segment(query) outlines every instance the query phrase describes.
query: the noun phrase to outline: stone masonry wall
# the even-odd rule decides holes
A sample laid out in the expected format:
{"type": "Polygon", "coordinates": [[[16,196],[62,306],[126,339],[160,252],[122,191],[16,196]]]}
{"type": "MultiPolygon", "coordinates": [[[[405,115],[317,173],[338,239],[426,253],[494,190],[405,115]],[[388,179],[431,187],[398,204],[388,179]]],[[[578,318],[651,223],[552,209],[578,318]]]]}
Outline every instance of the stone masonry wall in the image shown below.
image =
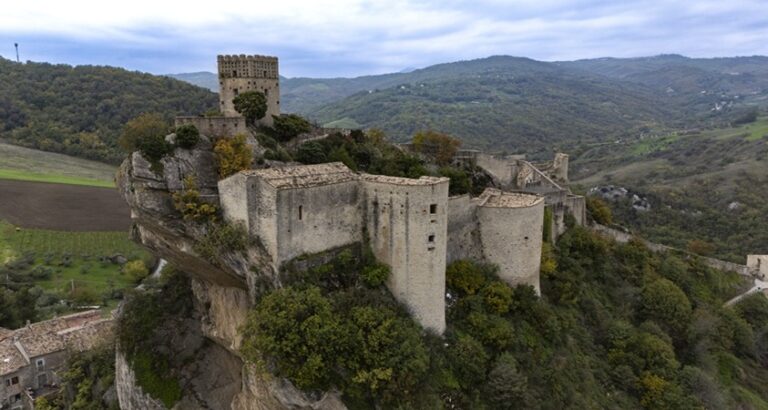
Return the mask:
{"type": "Polygon", "coordinates": [[[448,224],[447,263],[449,264],[460,259],[482,260],[483,256],[480,240],[480,234],[476,212],[477,208],[477,201],[471,199],[469,195],[458,196],[450,197],[448,201],[448,224]]]}
{"type": "Polygon", "coordinates": [[[361,206],[362,193],[358,181],[352,180],[347,182],[296,189],[281,190],[277,192],[277,224],[280,228],[277,233],[278,252],[277,259],[278,266],[283,263],[302,255],[316,253],[362,241],[362,228],[363,218],[361,206]]]}
{"type": "Polygon", "coordinates": [[[500,278],[513,286],[520,284],[527,284],[533,286],[538,294],[540,292],[539,273],[541,256],[543,225],[544,201],[539,199],[534,205],[527,207],[505,208],[480,206],[477,213],[479,221],[481,242],[485,259],[489,262],[498,265],[500,278]]]}
{"type": "Polygon", "coordinates": [[[444,305],[447,232],[448,179],[444,179],[439,183],[428,185],[395,185],[383,182],[365,181],[367,226],[371,247],[377,259],[391,267],[391,273],[388,286],[396,298],[410,308],[413,317],[423,326],[439,334],[445,330],[445,309],[444,305]]]}
{"type": "Polygon", "coordinates": [[[175,127],[188,124],[194,125],[201,134],[211,137],[222,137],[233,136],[239,134],[247,134],[248,130],[244,119],[237,114],[237,116],[231,117],[224,117],[220,116],[212,117],[190,116],[175,117],[175,127]]]}

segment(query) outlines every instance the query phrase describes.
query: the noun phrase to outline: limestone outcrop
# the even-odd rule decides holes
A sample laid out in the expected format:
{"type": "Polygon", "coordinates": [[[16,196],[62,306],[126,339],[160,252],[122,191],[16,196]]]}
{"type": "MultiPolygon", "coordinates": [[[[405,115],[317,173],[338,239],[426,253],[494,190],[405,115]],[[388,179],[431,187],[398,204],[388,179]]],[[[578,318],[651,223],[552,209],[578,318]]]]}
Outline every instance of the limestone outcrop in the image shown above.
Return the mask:
{"type": "MultiPolygon", "coordinates": [[[[245,364],[238,352],[241,342],[238,329],[244,323],[248,310],[260,291],[277,283],[269,256],[255,243],[244,252],[221,252],[213,263],[195,252],[194,245],[208,234],[206,225],[183,220],[173,206],[172,193],[182,189],[184,176],[195,175],[202,199],[218,206],[217,174],[210,141],[203,137],[198,147],[191,150],[179,149],[161,161],[162,173],[154,172],[151,165],[137,152],[125,160],[118,172],[116,184],[131,208],[133,223],[131,234],[134,240],[142,244],[158,257],[168,260],[174,267],[190,276],[195,309],[193,317],[178,318],[172,329],[160,329],[172,341],[173,351],[162,352],[170,357],[186,358],[173,363],[181,382],[184,397],[172,407],[178,409],[250,409],[295,410],[302,409],[341,410],[346,408],[336,393],[330,392],[314,397],[299,391],[290,382],[266,375],[245,364]]],[[[119,400],[122,409],[165,409],[161,402],[148,396],[136,382],[136,374],[118,348],[116,383],[119,400]]]]}

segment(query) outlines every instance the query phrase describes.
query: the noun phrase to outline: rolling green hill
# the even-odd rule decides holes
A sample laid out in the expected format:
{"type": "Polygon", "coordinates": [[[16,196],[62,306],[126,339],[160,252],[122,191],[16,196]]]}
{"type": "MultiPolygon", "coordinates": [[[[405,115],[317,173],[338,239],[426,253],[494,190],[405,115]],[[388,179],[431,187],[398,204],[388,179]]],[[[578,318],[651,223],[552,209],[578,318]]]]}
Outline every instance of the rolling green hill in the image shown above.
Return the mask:
{"type": "Polygon", "coordinates": [[[162,114],[170,121],[174,115],[200,113],[217,106],[217,98],[214,93],[174,79],[109,67],[56,65],[30,62],[22,64],[0,58],[0,138],[14,144],[108,162],[117,163],[124,155],[117,147],[116,141],[125,122],[143,112],[157,112],[162,114]]]}
{"type": "Polygon", "coordinates": [[[612,204],[616,220],[652,240],[680,248],[686,248],[692,240],[704,241],[711,245],[712,254],[731,261],[744,263],[745,254],[768,254],[768,221],[764,216],[768,211],[768,193],[760,188],[768,184],[768,118],[762,117],[755,122],[737,127],[707,129],[649,137],[639,140],[589,147],[573,153],[572,178],[585,189],[595,186],[609,184],[625,187],[642,196],[647,196],[653,206],[650,212],[636,211],[625,200],[612,204]]]}
{"type": "Polygon", "coordinates": [[[109,187],[114,187],[114,179],[117,167],[100,162],[83,159],[56,153],[46,152],[8,144],[0,143],[0,179],[8,179],[43,182],[109,187]]]}

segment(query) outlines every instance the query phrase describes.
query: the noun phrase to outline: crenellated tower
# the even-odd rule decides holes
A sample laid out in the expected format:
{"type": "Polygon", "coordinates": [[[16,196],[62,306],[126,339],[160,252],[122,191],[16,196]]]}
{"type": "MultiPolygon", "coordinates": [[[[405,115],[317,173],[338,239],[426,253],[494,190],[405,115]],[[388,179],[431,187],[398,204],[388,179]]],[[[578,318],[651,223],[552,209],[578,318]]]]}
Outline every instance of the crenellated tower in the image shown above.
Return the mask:
{"type": "Polygon", "coordinates": [[[280,115],[280,97],[278,61],[277,57],[254,55],[220,55],[217,57],[219,81],[220,110],[225,117],[237,117],[241,115],[234,109],[233,99],[241,93],[248,91],[258,91],[263,93],[267,100],[267,113],[260,123],[272,126],[272,115],[280,115]]]}

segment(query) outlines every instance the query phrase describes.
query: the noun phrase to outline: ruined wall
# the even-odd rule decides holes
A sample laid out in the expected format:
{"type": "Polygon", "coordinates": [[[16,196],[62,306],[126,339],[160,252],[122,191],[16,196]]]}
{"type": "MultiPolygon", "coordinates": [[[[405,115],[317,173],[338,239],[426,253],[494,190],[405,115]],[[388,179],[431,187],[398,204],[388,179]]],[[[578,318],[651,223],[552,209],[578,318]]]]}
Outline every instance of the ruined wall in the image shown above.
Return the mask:
{"type": "Polygon", "coordinates": [[[367,175],[363,178],[366,206],[366,223],[372,249],[378,260],[390,266],[391,270],[388,286],[396,298],[408,306],[413,316],[422,326],[439,334],[445,330],[445,310],[444,306],[447,229],[448,178],[429,178],[418,180],[396,181],[404,179],[367,175]],[[428,183],[418,183],[418,181],[431,181],[428,183]]]}
{"type": "Polygon", "coordinates": [[[362,241],[362,229],[363,217],[361,207],[361,189],[357,180],[351,180],[346,182],[302,188],[279,190],[276,198],[277,226],[279,227],[277,235],[278,250],[277,261],[278,265],[304,254],[311,254],[321,252],[362,241]]]}
{"type": "Polygon", "coordinates": [[[747,267],[751,270],[763,280],[768,279],[768,255],[747,255],[747,267]]]}
{"type": "Polygon", "coordinates": [[[498,265],[500,278],[513,286],[520,284],[527,284],[533,286],[538,294],[540,291],[539,277],[542,242],[544,206],[544,199],[539,199],[534,205],[522,207],[496,207],[484,205],[479,207],[477,213],[479,222],[481,242],[485,259],[489,262],[498,265]]]}
{"type": "Polygon", "coordinates": [[[514,182],[514,177],[512,163],[516,162],[505,157],[484,153],[478,153],[475,157],[476,164],[485,170],[494,177],[497,178],[499,183],[506,188],[511,187],[514,182]]]}
{"type": "Polygon", "coordinates": [[[247,134],[248,130],[245,120],[237,114],[237,116],[231,117],[216,116],[214,117],[186,116],[176,117],[174,125],[177,127],[188,124],[194,125],[202,135],[213,137],[229,137],[239,134],[247,134]]]}
{"type": "Polygon", "coordinates": [[[477,200],[472,200],[469,195],[461,195],[448,198],[448,216],[447,229],[448,233],[447,254],[447,263],[449,264],[457,260],[466,259],[481,260],[483,256],[480,241],[478,222],[476,213],[477,207],[477,200]]]}

